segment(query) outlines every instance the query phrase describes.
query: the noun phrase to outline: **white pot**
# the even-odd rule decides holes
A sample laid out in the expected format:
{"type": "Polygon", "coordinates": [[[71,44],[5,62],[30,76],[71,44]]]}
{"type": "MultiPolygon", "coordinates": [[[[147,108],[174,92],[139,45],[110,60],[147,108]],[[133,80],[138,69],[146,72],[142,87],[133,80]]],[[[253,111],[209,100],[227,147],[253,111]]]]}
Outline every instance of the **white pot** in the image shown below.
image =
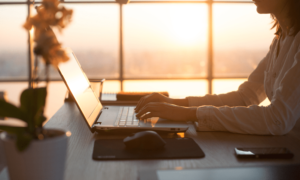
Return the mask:
{"type": "Polygon", "coordinates": [[[6,133],[1,133],[1,139],[3,142],[6,159],[6,163],[8,168],[10,180],[63,180],[67,150],[67,146],[68,140],[71,134],[70,132],[66,132],[59,130],[53,130],[48,129],[47,132],[53,134],[58,135],[44,140],[33,140],[30,144],[27,149],[22,152],[19,152],[16,147],[15,140],[6,133]]]}

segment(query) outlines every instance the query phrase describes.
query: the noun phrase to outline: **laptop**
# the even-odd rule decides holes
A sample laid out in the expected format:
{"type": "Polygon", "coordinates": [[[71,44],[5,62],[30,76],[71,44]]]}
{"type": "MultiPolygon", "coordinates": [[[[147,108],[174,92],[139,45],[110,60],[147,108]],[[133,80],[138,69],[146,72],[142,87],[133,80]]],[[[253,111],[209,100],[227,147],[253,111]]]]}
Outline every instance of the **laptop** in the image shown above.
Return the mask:
{"type": "Polygon", "coordinates": [[[134,112],[134,106],[103,106],[99,100],[95,95],[92,89],[89,81],[87,77],[83,71],[74,53],[70,51],[68,54],[70,58],[69,61],[60,63],[58,67],[59,72],[67,87],[69,91],[73,96],[77,105],[91,132],[116,131],[120,132],[123,131],[137,132],[138,131],[151,130],[160,132],[185,132],[189,127],[186,122],[177,122],[157,117],[141,120],[136,119],[136,115],[134,112]]]}

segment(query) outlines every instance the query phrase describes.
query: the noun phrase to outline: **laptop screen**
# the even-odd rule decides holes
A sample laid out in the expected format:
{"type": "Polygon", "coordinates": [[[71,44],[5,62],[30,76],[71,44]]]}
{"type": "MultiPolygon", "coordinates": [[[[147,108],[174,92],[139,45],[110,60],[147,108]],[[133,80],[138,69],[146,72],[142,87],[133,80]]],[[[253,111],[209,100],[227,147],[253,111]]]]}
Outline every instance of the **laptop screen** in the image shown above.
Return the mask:
{"type": "Polygon", "coordinates": [[[91,88],[90,83],[88,79],[82,69],[74,54],[72,53],[68,53],[69,58],[70,57],[69,61],[61,63],[60,63],[58,68],[62,77],[64,80],[69,90],[72,94],[73,95],[78,106],[78,107],[83,115],[87,122],[90,127],[91,128],[101,110],[102,110],[102,106],[99,100],[95,95],[92,89],[91,88]]]}

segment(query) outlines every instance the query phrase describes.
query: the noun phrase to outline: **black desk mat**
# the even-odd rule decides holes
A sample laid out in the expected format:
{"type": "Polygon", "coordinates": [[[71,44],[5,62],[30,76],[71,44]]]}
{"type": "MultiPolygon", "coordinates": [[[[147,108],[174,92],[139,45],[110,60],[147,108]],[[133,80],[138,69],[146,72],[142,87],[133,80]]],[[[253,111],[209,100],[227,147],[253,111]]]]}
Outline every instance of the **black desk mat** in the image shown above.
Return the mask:
{"type": "Polygon", "coordinates": [[[201,149],[198,145],[193,139],[189,138],[175,138],[171,139],[164,139],[166,142],[165,148],[160,150],[132,150],[126,149],[122,139],[100,139],[96,140],[94,144],[93,157],[94,160],[112,160],[145,159],[176,159],[197,158],[201,158],[205,156],[205,155],[201,149]]]}

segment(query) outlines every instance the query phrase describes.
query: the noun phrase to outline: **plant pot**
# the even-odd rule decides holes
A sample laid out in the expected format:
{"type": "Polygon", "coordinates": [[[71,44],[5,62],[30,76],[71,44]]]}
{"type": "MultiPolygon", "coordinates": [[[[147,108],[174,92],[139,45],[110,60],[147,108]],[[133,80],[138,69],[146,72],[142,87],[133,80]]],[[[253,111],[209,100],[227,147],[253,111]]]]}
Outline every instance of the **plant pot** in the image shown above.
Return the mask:
{"type": "Polygon", "coordinates": [[[22,152],[19,152],[16,147],[15,141],[13,137],[5,132],[1,133],[1,139],[4,146],[4,150],[6,158],[6,162],[8,169],[10,180],[63,180],[67,150],[67,145],[71,132],[65,132],[60,130],[48,129],[46,131],[49,136],[50,133],[53,137],[42,140],[33,140],[30,144],[27,149],[22,152]]]}

